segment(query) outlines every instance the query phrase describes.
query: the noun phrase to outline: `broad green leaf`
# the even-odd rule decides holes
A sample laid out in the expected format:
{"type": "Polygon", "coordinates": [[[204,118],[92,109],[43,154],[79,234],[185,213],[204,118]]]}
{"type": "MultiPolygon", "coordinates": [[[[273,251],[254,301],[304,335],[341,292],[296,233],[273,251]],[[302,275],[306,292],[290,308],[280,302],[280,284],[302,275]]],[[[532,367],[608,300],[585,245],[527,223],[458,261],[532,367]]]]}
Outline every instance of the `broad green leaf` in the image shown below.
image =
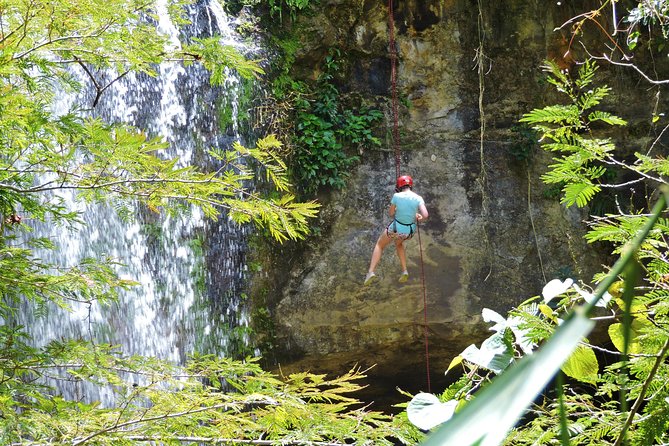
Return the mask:
{"type": "MultiPolygon", "coordinates": [[[[640,337],[651,325],[646,319],[635,318],[632,322],[629,333],[630,338],[629,340],[628,353],[633,354],[638,354],[644,352],[642,343],[640,337]]],[[[622,352],[624,344],[624,328],[622,323],[614,323],[609,326],[608,331],[609,336],[612,342],[618,351],[622,352]]]]}
{"type": "MultiPolygon", "coordinates": [[[[519,327],[524,324],[523,318],[513,317],[505,318],[496,312],[485,307],[482,311],[482,317],[485,322],[493,322],[496,324],[490,329],[503,335],[506,329],[510,329],[514,336],[516,342],[525,353],[531,353],[536,345],[527,338],[528,330],[519,327]]],[[[528,310],[528,311],[535,312],[536,310],[528,310]]],[[[510,347],[509,350],[513,350],[510,347]]]]}
{"type": "Polygon", "coordinates": [[[562,365],[567,355],[574,351],[582,338],[588,334],[595,323],[587,318],[582,310],[577,309],[568,320],[559,327],[554,334],[535,354],[526,356],[500,375],[489,385],[476,394],[475,398],[438,429],[423,445],[428,446],[452,445],[465,446],[476,444],[483,446],[491,446],[500,444],[508,432],[523,415],[527,407],[545,387],[562,365]]]}
{"type": "Polygon", "coordinates": [[[584,345],[579,345],[576,349],[563,365],[561,370],[568,376],[583,382],[590,383],[595,383],[597,379],[599,366],[596,356],[592,348],[584,345]]]}
{"type": "Polygon", "coordinates": [[[507,326],[505,318],[498,313],[493,310],[487,308],[483,308],[481,313],[482,319],[486,322],[493,322],[497,324],[490,329],[497,332],[504,330],[507,326]]]}
{"type": "MultiPolygon", "coordinates": [[[[636,319],[647,319],[648,315],[648,307],[642,302],[637,298],[633,298],[630,307],[630,314],[636,319]]],[[[625,309],[625,304],[622,298],[617,298],[619,299],[615,299],[616,304],[618,305],[620,309],[625,309]]]]}

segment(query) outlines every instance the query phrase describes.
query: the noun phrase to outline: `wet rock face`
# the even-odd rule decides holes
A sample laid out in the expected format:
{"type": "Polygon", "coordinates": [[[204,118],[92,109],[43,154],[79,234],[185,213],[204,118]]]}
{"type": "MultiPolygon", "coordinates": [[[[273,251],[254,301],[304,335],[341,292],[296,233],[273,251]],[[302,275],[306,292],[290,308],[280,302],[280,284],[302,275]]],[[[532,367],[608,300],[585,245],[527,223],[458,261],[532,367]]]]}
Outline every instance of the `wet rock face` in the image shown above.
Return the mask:
{"type": "MultiPolygon", "coordinates": [[[[542,2],[485,2],[480,12],[474,0],[396,0],[395,18],[399,56],[397,93],[401,96],[401,172],[414,176],[414,191],[424,196],[431,217],[420,228],[420,234],[406,243],[410,278],[404,285],[397,282],[400,269],[393,246],[387,247],[377,271],[380,280],[370,288],[362,285],[375,241],[388,220],[387,211],[395,180],[395,160],[390,140],[382,149],[364,151],[359,166],[352,172],[346,190],[329,195],[322,216],[327,232],[290,261],[271,265],[269,279],[256,285],[268,291],[278,347],[271,356],[284,372],[296,369],[340,373],[355,365],[376,366],[368,374],[388,383],[388,393],[398,385],[407,390],[425,389],[425,317],[427,322],[434,391],[438,389],[450,360],[471,343],[480,343],[488,334],[479,316],[485,306],[501,313],[540,291],[546,281],[565,274],[588,281],[602,260],[583,240],[582,211],[561,207],[554,198],[546,198],[539,178],[549,160],[544,153],[535,153],[528,165],[511,154],[518,137],[510,131],[522,114],[541,104],[548,91],[540,81],[539,67],[550,51],[558,54],[565,36],[552,30],[573,13],[542,2]],[[484,30],[478,28],[479,14],[483,19],[484,30]]],[[[346,90],[389,98],[388,18],[386,2],[367,0],[324,1],[317,16],[301,19],[304,31],[298,71],[306,77],[317,72],[316,60],[333,45],[349,56],[346,90]]]]}

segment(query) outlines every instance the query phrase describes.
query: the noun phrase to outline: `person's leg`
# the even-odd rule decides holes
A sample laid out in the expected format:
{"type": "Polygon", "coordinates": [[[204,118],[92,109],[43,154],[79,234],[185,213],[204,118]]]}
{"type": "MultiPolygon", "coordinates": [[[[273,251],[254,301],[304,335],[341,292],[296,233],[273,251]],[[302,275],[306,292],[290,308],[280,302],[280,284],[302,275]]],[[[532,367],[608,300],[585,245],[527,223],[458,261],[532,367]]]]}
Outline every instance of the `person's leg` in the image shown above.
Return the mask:
{"type": "Polygon", "coordinates": [[[386,233],[385,229],[379,237],[373,251],[368,272],[372,274],[375,270],[381,258],[382,253],[386,246],[390,243],[391,239],[386,233]]]}
{"type": "Polygon", "coordinates": [[[382,253],[386,246],[390,243],[391,239],[384,230],[378,239],[373,251],[368,272],[365,278],[364,285],[368,285],[372,283],[376,280],[376,276],[374,272],[381,258],[382,253]]]}
{"type": "Polygon", "coordinates": [[[397,239],[396,242],[396,247],[398,256],[400,260],[402,271],[401,275],[399,277],[399,282],[402,283],[406,282],[408,279],[408,274],[406,262],[406,256],[404,247],[403,243],[404,239],[397,239]]]}
{"type": "Polygon", "coordinates": [[[407,270],[406,258],[405,251],[403,244],[403,239],[398,239],[395,240],[395,242],[396,248],[398,257],[399,257],[402,272],[406,272],[407,270]]]}

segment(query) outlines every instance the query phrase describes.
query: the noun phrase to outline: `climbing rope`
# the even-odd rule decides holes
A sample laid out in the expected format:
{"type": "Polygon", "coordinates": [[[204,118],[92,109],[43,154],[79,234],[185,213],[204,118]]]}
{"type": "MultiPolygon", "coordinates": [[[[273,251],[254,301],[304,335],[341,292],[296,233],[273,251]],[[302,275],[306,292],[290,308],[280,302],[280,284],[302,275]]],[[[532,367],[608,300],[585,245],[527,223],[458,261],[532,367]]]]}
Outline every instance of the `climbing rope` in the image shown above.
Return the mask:
{"type": "Polygon", "coordinates": [[[389,26],[389,55],[391,62],[391,69],[390,80],[391,86],[393,125],[392,135],[396,169],[396,178],[400,177],[400,167],[401,159],[399,130],[398,121],[399,121],[398,112],[397,83],[397,66],[398,52],[395,41],[394,22],[394,15],[393,0],[388,0],[389,26]]]}
{"type": "Polygon", "coordinates": [[[416,224],[420,253],[421,276],[424,311],[424,333],[425,355],[427,382],[427,390],[431,393],[430,371],[429,354],[428,329],[427,300],[427,296],[426,289],[423,256],[423,252],[419,224],[416,224]]]}
{"type": "MultiPolygon", "coordinates": [[[[390,77],[391,87],[393,126],[392,136],[395,159],[396,178],[400,177],[401,156],[399,130],[399,126],[397,88],[397,68],[398,50],[396,45],[395,36],[394,15],[393,0],[388,0],[389,34],[389,55],[391,62],[391,73],[390,77]]],[[[417,230],[420,254],[421,278],[424,309],[424,335],[425,355],[427,382],[427,390],[431,393],[429,354],[428,327],[427,302],[423,256],[423,251],[418,221],[416,224],[417,230]]]]}

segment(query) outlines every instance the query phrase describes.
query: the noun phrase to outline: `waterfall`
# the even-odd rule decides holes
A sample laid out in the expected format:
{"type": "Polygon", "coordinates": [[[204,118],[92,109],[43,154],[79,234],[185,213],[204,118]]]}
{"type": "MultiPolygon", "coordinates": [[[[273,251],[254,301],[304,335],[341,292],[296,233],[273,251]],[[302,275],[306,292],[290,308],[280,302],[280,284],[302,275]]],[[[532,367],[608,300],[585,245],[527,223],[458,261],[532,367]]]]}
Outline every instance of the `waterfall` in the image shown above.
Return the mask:
{"type": "MultiPolygon", "coordinates": [[[[118,302],[106,307],[75,303],[71,312],[49,307],[47,316],[38,317],[27,304],[23,309],[22,322],[40,344],[62,337],[81,338],[118,345],[125,354],[142,354],[180,362],[192,352],[226,354],[230,328],[248,324],[248,317],[240,302],[246,276],[245,249],[248,231],[223,216],[216,222],[206,221],[198,208],[187,209],[179,217],[168,217],[134,205],[135,218],[128,222],[109,206],[84,204],[65,193],[59,193],[72,207],[81,210],[86,225],[73,232],[46,224],[34,224],[36,234],[49,236],[57,242],[57,251],[37,253],[46,261],[70,267],[86,257],[111,256],[125,265],[118,272],[124,277],[138,281],[142,285],[121,295],[118,302]]],[[[89,113],[107,122],[124,123],[139,127],[152,136],[161,136],[170,143],[166,155],[179,158],[181,164],[209,162],[203,152],[211,147],[226,149],[234,140],[244,143],[235,124],[236,102],[243,83],[230,71],[223,87],[210,87],[207,73],[200,67],[169,62],[161,65],[155,78],[142,74],[129,74],[111,85],[89,113]],[[221,106],[231,109],[233,125],[228,130],[219,128],[219,110],[221,106]]],[[[236,43],[232,25],[217,0],[207,0],[190,7],[192,23],[186,31],[193,37],[220,34],[225,44],[236,43]]],[[[60,95],[54,109],[65,111],[73,104],[91,108],[96,93],[92,88],[75,97],[60,95]]],[[[157,25],[161,32],[168,34],[172,45],[179,45],[178,31],[167,15],[165,3],[161,1],[158,6],[160,17],[157,25]]],[[[87,84],[84,72],[74,72],[87,84]]],[[[106,73],[109,81],[116,74],[106,73]]]]}

